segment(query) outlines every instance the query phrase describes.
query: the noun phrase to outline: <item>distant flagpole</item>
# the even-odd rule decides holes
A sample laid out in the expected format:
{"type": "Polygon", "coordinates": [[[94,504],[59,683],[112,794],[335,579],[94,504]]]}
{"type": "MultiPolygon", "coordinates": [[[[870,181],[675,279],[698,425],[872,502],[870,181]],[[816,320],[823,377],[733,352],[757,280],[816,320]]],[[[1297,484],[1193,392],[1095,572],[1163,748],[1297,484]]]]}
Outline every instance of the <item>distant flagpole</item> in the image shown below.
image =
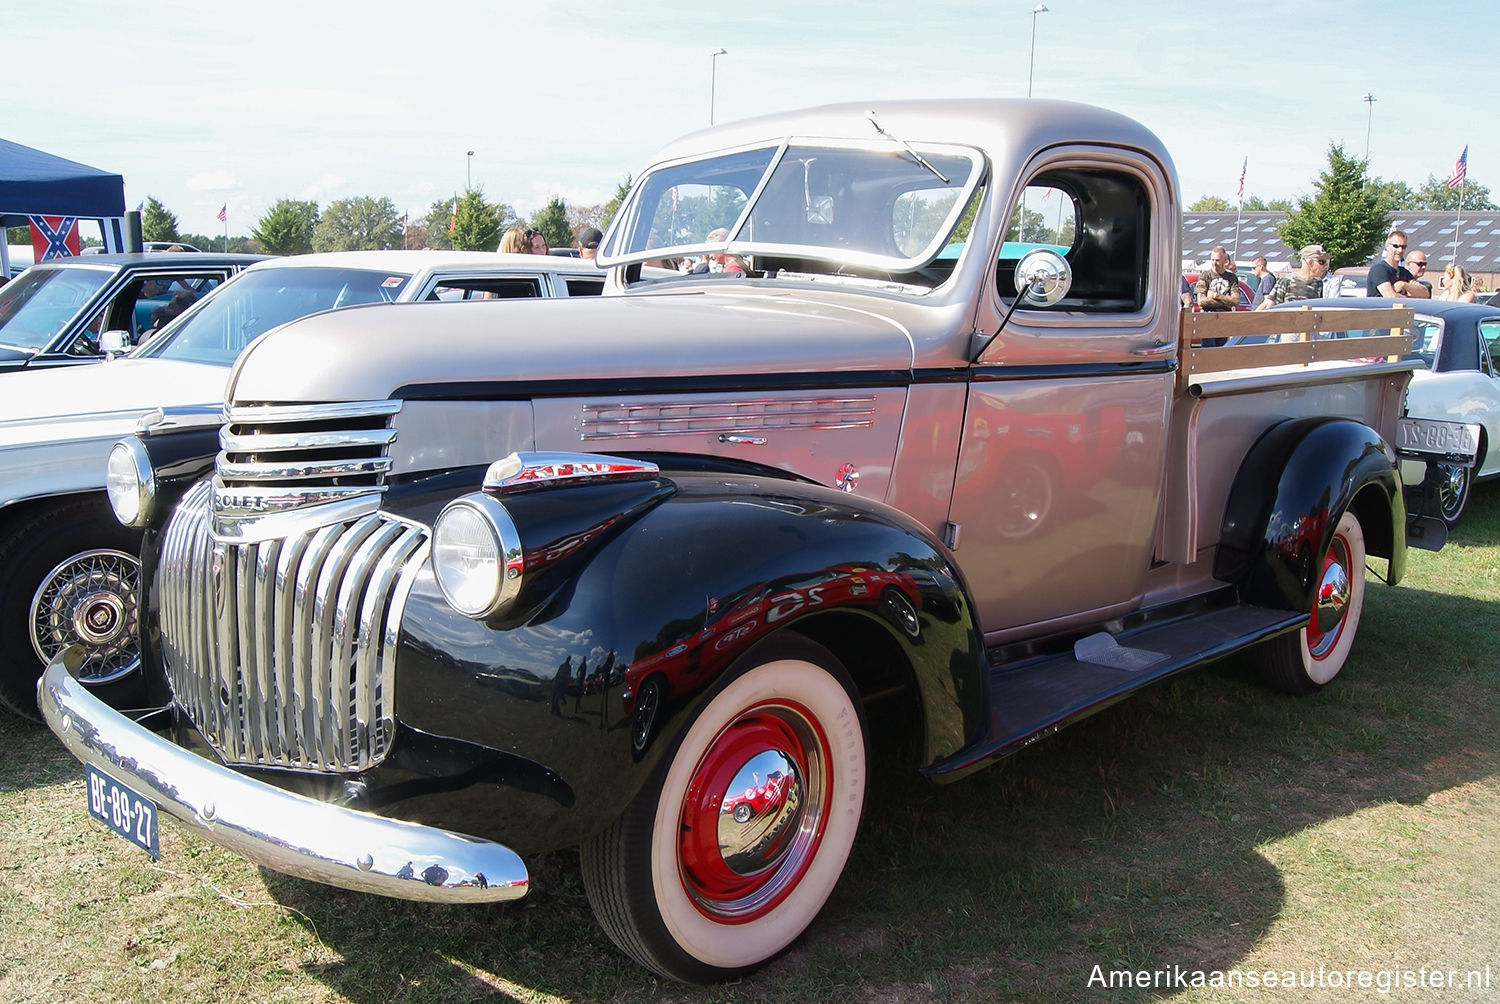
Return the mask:
{"type": "Polygon", "coordinates": [[[1462,206],[1466,185],[1467,163],[1467,144],[1455,164],[1453,173],[1448,182],[1448,188],[1459,187],[1460,192],[1454,230],[1452,256],[1454,265],[1458,267],[1458,247],[1462,216],[1462,206]]]}
{"type": "Polygon", "coordinates": [[[223,247],[223,251],[227,253],[228,228],[227,223],[227,203],[222,205],[220,210],[217,215],[218,220],[224,224],[223,247]]]}
{"type": "Polygon", "coordinates": [[[1239,187],[1237,199],[1236,222],[1234,245],[1234,252],[1235,264],[1239,263],[1238,244],[1240,233],[1240,226],[1245,180],[1248,163],[1248,155],[1242,161],[1242,170],[1239,181],[1239,187]]]}

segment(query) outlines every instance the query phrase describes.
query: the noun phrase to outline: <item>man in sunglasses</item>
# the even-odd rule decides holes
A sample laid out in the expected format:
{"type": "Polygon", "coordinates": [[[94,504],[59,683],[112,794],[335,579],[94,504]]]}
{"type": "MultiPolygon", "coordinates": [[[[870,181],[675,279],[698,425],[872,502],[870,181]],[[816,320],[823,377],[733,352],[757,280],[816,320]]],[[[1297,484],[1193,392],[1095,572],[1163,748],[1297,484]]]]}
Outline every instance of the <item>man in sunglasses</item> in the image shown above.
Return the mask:
{"type": "Polygon", "coordinates": [[[1392,298],[1397,297],[1427,298],[1427,292],[1402,263],[1407,245],[1407,236],[1403,231],[1395,230],[1389,234],[1382,257],[1370,267],[1367,282],[1367,296],[1392,298]]]}
{"type": "Polygon", "coordinates": [[[1426,277],[1427,261],[1425,252],[1418,250],[1414,250],[1407,255],[1404,263],[1408,271],[1412,272],[1415,282],[1425,288],[1427,297],[1431,298],[1432,284],[1426,277]]]}

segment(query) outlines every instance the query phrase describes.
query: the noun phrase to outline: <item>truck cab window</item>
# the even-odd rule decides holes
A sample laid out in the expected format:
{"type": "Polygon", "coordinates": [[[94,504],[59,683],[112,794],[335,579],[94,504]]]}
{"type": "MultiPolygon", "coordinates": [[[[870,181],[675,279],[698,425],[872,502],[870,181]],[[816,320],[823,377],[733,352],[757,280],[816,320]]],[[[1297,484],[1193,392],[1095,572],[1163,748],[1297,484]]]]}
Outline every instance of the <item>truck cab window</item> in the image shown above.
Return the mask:
{"type": "Polygon", "coordinates": [[[1118,171],[1083,168],[1062,168],[1046,170],[1027,185],[1012,211],[996,269],[999,296],[1008,303],[1015,295],[1014,270],[1019,257],[1038,246],[1051,248],[1064,256],[1072,267],[1073,281],[1069,296],[1045,309],[1062,312],[1127,313],[1144,308],[1149,273],[1150,203],[1143,183],[1133,175],[1118,171]]]}

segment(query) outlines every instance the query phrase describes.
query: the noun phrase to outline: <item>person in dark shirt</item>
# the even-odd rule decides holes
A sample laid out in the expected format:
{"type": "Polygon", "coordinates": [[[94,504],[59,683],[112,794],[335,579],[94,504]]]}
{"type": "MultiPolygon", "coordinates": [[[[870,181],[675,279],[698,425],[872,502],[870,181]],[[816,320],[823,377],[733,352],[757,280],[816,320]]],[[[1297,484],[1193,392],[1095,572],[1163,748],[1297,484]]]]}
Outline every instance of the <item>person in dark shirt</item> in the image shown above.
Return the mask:
{"type": "Polygon", "coordinates": [[[1195,291],[1199,309],[1205,311],[1233,311],[1239,302],[1239,283],[1226,248],[1218,245],[1211,253],[1209,267],[1201,271],[1195,286],[1195,291]]]}
{"type": "Polygon", "coordinates": [[[1370,268],[1367,280],[1367,296],[1388,298],[1401,296],[1424,297],[1427,291],[1414,281],[1412,273],[1401,264],[1407,245],[1407,236],[1403,231],[1394,230],[1388,236],[1383,255],[1370,268]],[[1410,287],[1417,287],[1418,292],[1413,292],[1410,287]]]}

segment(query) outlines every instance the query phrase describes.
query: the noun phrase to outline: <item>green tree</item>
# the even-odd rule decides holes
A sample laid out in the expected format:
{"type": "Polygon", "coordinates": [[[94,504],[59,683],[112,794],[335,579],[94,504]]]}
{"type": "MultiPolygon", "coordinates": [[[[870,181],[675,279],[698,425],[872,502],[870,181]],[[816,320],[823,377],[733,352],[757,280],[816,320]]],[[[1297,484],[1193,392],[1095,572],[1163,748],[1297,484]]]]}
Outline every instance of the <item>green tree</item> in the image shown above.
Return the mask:
{"type": "Polygon", "coordinates": [[[1204,195],[1188,207],[1188,211],[1227,211],[1234,208],[1228,201],[1221,197],[1217,196],[1204,195]]]}
{"type": "Polygon", "coordinates": [[[313,248],[317,251],[358,250],[399,248],[403,242],[399,216],[390,198],[354,197],[332,202],[323,213],[314,231],[313,248]]]}
{"type": "Polygon", "coordinates": [[[1412,194],[1413,205],[1409,208],[1444,211],[1454,211],[1462,209],[1463,212],[1493,210],[1499,208],[1490,198],[1490,188],[1468,179],[1460,186],[1449,188],[1446,180],[1429,175],[1425,182],[1412,194]]]}
{"type": "Polygon", "coordinates": [[[568,247],[573,245],[575,238],[573,229],[569,222],[566,204],[561,197],[553,197],[549,203],[533,215],[529,226],[542,232],[550,247],[568,247]]]}
{"type": "Polygon", "coordinates": [[[283,198],[277,201],[267,212],[252,231],[252,235],[266,253],[285,255],[305,254],[313,251],[313,237],[319,218],[318,204],[314,201],[306,201],[283,198]]]}
{"type": "Polygon", "coordinates": [[[1328,151],[1329,166],[1317,179],[1313,197],[1302,197],[1278,229],[1283,242],[1293,248],[1315,243],[1322,244],[1330,253],[1332,269],[1364,264],[1380,246],[1387,232],[1387,209],[1382,203],[1380,186],[1366,176],[1366,162],[1347,156],[1341,145],[1331,144],[1328,151]]]}
{"type": "Polygon", "coordinates": [[[602,207],[597,225],[601,231],[607,230],[609,225],[618,211],[633,182],[632,175],[628,176],[619,184],[613,196],[602,207]]]}
{"type": "Polygon", "coordinates": [[[177,217],[169,211],[154,197],[148,196],[141,214],[142,240],[147,241],[180,242],[182,238],[179,233],[177,217]]]}
{"type": "Polygon", "coordinates": [[[449,249],[453,248],[450,227],[454,222],[457,198],[455,197],[434,202],[420,222],[424,235],[423,243],[419,246],[440,249],[449,249]]]}
{"type": "Polygon", "coordinates": [[[500,207],[487,202],[479,190],[469,189],[458,201],[453,216],[454,229],[451,235],[451,244],[455,249],[493,251],[498,247],[502,231],[500,207]]]}
{"type": "Polygon", "coordinates": [[[1375,177],[1370,183],[1377,195],[1384,210],[1390,212],[1405,209],[1417,208],[1415,201],[1415,194],[1406,183],[1399,181],[1387,181],[1375,177]]]}

